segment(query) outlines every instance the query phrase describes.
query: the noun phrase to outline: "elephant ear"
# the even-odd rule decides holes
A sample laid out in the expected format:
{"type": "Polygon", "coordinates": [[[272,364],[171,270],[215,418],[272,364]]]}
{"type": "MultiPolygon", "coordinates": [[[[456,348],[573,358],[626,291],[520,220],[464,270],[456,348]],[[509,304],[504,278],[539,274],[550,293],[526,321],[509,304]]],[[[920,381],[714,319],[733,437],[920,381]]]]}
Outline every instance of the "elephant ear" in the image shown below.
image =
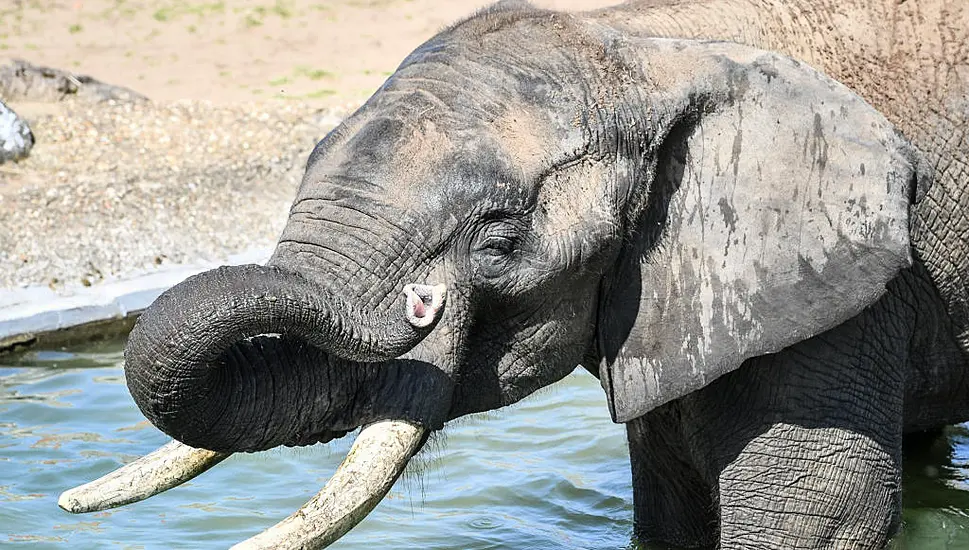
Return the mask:
{"type": "Polygon", "coordinates": [[[642,56],[656,113],[671,113],[667,126],[656,129],[655,163],[643,197],[625,199],[630,238],[620,252],[615,271],[607,275],[600,298],[597,346],[601,358],[600,374],[615,422],[625,422],[703,386],[738,367],[748,358],[773,352],[837,326],[877,300],[899,271],[911,265],[908,212],[915,163],[910,147],[880,114],[842,85],[789,58],[733,44],[643,40],[642,56]]]}

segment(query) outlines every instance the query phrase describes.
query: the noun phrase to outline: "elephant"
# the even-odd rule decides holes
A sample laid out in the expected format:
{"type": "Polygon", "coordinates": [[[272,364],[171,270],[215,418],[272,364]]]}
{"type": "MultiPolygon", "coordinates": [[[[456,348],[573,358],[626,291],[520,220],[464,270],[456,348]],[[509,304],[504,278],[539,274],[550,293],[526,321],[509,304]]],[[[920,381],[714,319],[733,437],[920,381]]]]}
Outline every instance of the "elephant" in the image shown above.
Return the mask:
{"type": "Polygon", "coordinates": [[[354,446],[327,486],[298,512],[243,544],[247,548],[327,546],[367,516],[430,434],[453,419],[510,405],[582,366],[600,379],[613,421],[625,424],[630,451],[636,540],[692,548],[884,548],[900,527],[902,436],[969,419],[969,216],[969,8],[961,1],[647,0],[577,14],[541,10],[519,1],[502,2],[442,31],[412,52],[368,101],[315,147],[274,253],[266,265],[222,267],[190,278],[161,295],[138,319],[124,350],[127,386],[146,418],[176,441],[104,478],[64,493],[58,504],[72,512],[91,511],[132,502],[182,483],[232,453],[328,442],[362,426],[354,446]]]}

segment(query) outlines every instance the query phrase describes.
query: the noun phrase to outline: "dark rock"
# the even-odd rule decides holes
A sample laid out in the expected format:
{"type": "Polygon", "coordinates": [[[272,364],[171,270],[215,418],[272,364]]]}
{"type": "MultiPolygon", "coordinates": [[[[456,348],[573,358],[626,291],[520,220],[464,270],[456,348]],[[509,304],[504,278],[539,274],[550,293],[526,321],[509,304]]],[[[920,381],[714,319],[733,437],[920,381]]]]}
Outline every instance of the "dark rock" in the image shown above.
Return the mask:
{"type": "Polygon", "coordinates": [[[0,100],[0,164],[5,162],[18,160],[27,156],[34,143],[33,135],[26,122],[18,116],[0,100]]]}
{"type": "Polygon", "coordinates": [[[93,103],[99,103],[108,101],[125,102],[140,102],[149,100],[144,96],[126,88],[103,83],[89,76],[75,74],[67,71],[34,65],[21,60],[15,60],[9,64],[0,68],[0,96],[8,101],[24,101],[57,102],[72,99],[93,103]]]}

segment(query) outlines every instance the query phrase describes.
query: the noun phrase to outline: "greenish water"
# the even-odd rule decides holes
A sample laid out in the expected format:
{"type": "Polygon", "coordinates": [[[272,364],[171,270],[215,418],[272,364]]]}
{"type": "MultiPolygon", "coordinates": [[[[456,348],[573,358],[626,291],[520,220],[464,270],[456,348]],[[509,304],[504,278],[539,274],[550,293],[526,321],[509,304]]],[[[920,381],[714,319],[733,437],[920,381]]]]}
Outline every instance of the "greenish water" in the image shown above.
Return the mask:
{"type": "MultiPolygon", "coordinates": [[[[167,439],[145,422],[127,393],[122,378],[120,341],[61,351],[39,351],[15,358],[0,358],[0,547],[63,548],[224,548],[266,528],[295,510],[323,485],[350,445],[350,438],[313,448],[277,450],[255,455],[236,455],[188,484],[140,503],[97,514],[73,516],[58,509],[55,502],[60,491],[93,479],[163,444],[167,439]]],[[[632,495],[623,430],[609,421],[602,391],[591,376],[577,372],[561,383],[508,409],[455,422],[427,448],[375,512],[334,547],[343,548],[434,548],[604,549],[628,548],[632,529],[632,495]]],[[[948,428],[945,438],[923,444],[906,455],[904,529],[894,546],[901,549],[969,548],[969,429],[948,428]]]]}

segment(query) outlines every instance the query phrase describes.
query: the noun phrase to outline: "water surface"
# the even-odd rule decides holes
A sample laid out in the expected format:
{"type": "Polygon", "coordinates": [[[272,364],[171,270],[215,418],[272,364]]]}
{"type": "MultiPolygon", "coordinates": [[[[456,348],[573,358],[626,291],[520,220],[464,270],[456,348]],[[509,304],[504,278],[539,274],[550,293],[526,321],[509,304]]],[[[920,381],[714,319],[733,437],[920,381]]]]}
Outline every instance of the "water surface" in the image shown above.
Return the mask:
{"type": "MultiPolygon", "coordinates": [[[[59,492],[99,476],[158,447],[168,439],[146,422],[127,393],[121,368],[121,342],[111,342],[58,351],[34,351],[19,357],[0,357],[0,548],[225,548],[263,530],[295,510],[319,490],[342,459],[352,440],[348,437],[328,445],[234,456],[190,483],[140,503],[101,513],[73,516],[56,507],[59,492]]],[[[457,421],[431,443],[377,509],[334,548],[465,549],[629,549],[632,530],[632,497],[624,430],[609,420],[603,393],[594,377],[578,371],[560,383],[510,408],[457,421]]],[[[924,442],[906,456],[904,529],[894,546],[901,549],[969,549],[969,429],[953,427],[941,439],[924,442]]]]}

